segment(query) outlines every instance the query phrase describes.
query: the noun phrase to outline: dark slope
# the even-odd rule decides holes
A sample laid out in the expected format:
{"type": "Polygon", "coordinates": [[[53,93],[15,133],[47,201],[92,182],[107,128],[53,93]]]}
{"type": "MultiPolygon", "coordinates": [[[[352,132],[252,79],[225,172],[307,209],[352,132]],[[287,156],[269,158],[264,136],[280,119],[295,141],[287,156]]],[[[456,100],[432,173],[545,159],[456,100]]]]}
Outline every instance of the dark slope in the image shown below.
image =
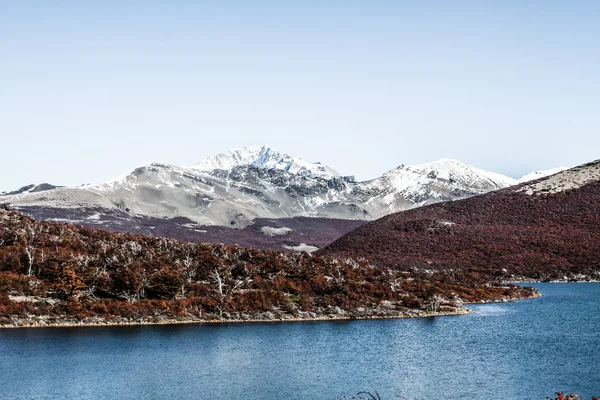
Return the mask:
{"type": "Polygon", "coordinates": [[[566,274],[592,274],[600,268],[600,184],[599,180],[600,160],[543,179],[464,200],[436,204],[390,215],[356,229],[323,249],[320,254],[356,257],[364,257],[377,264],[402,268],[472,268],[483,269],[497,273],[520,274],[534,278],[561,278],[566,274]]]}
{"type": "Polygon", "coordinates": [[[23,212],[37,220],[68,222],[84,227],[112,232],[127,233],[155,237],[161,237],[187,241],[200,241],[206,243],[234,245],[269,250],[282,250],[286,246],[296,246],[304,244],[321,248],[344,235],[367,222],[362,220],[299,217],[278,219],[260,218],[254,220],[252,224],[241,229],[221,226],[202,226],[185,217],[169,218],[160,218],[144,216],[131,216],[125,212],[95,208],[54,208],[34,206],[19,207],[18,211],[23,212]],[[270,228],[288,228],[279,234],[268,234],[270,228]]]}
{"type": "Polygon", "coordinates": [[[8,192],[4,192],[0,193],[0,196],[8,196],[26,193],[37,193],[62,187],[46,183],[40,184],[32,184],[25,186],[21,187],[20,189],[8,192]]]}

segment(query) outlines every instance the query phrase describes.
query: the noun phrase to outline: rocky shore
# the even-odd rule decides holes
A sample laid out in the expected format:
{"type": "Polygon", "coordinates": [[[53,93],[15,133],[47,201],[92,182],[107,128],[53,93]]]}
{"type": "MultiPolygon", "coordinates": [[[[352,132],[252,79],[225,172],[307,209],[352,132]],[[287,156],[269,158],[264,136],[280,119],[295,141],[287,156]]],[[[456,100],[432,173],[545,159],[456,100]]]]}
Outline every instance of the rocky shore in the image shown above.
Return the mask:
{"type": "MultiPolygon", "coordinates": [[[[0,323],[0,329],[29,328],[74,327],[140,326],[145,325],[195,324],[252,323],[325,321],[341,321],[379,319],[394,319],[425,318],[464,315],[473,313],[470,309],[460,306],[443,306],[436,311],[417,309],[411,309],[403,311],[389,310],[370,310],[364,309],[350,314],[338,309],[326,314],[318,314],[311,312],[299,312],[295,315],[272,312],[265,312],[254,315],[241,314],[228,316],[222,319],[213,314],[204,317],[190,316],[175,318],[170,318],[162,316],[141,318],[133,318],[113,317],[109,319],[101,317],[92,317],[84,319],[78,319],[70,317],[44,316],[32,316],[28,318],[12,318],[10,323],[0,323]]],[[[517,296],[467,303],[462,304],[502,303],[541,297],[541,293],[537,291],[526,297],[517,296]]]]}
{"type": "Polygon", "coordinates": [[[462,304],[483,304],[502,303],[511,302],[530,299],[535,299],[543,296],[542,295],[539,291],[538,291],[536,291],[531,294],[525,297],[510,297],[506,296],[498,299],[494,299],[486,300],[475,302],[466,302],[462,304]]]}
{"type": "Polygon", "coordinates": [[[13,324],[0,325],[0,329],[29,328],[72,327],[91,327],[124,326],[160,325],[183,324],[193,324],[208,323],[212,324],[233,323],[254,323],[287,322],[330,321],[358,320],[381,319],[394,319],[423,318],[471,314],[473,312],[466,308],[459,308],[452,311],[447,311],[429,312],[416,310],[395,315],[386,315],[346,316],[332,315],[299,317],[290,315],[277,316],[258,318],[236,319],[229,318],[221,320],[217,319],[206,319],[194,317],[188,317],[177,319],[170,318],[146,319],[138,319],[116,318],[109,320],[102,318],[96,317],[85,320],[78,320],[67,318],[59,318],[39,317],[15,320],[13,324]]]}

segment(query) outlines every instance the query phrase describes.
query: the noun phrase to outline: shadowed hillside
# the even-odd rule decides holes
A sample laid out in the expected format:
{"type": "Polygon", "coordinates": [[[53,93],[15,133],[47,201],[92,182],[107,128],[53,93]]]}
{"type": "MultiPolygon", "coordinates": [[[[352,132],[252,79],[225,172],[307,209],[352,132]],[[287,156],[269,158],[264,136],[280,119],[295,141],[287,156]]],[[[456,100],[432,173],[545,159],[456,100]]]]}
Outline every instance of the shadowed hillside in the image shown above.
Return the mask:
{"type": "Polygon", "coordinates": [[[261,218],[255,219],[252,224],[240,229],[222,226],[202,226],[185,217],[168,218],[160,218],[144,216],[130,216],[125,212],[91,208],[48,208],[36,206],[19,208],[20,211],[40,221],[54,221],[67,222],[88,228],[117,232],[187,241],[200,241],[206,243],[234,245],[258,249],[279,250],[292,248],[304,244],[316,248],[321,248],[366,222],[361,220],[300,217],[275,219],[261,218]]]}

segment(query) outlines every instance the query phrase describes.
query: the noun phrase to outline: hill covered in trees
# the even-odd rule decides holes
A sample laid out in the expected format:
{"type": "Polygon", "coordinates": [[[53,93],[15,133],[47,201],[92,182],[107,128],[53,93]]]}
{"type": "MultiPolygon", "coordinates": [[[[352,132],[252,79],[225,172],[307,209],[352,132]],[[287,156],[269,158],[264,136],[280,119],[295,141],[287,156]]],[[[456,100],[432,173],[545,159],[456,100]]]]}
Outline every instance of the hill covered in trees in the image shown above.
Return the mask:
{"type": "Polygon", "coordinates": [[[323,249],[320,254],[332,256],[362,257],[377,265],[403,269],[414,268],[436,270],[454,269],[483,271],[507,279],[517,276],[539,279],[600,279],[600,161],[595,161],[542,179],[463,200],[435,204],[403,212],[392,214],[358,228],[323,249]]]}
{"type": "Polygon", "coordinates": [[[0,209],[0,326],[42,326],[67,324],[142,323],[188,321],[278,320],[283,319],[409,317],[467,312],[462,302],[503,301],[535,296],[533,289],[497,283],[491,284],[487,277],[468,272],[438,271],[404,271],[372,265],[361,259],[324,257],[173,240],[107,232],[57,223],[36,221],[18,212],[0,209]]]}

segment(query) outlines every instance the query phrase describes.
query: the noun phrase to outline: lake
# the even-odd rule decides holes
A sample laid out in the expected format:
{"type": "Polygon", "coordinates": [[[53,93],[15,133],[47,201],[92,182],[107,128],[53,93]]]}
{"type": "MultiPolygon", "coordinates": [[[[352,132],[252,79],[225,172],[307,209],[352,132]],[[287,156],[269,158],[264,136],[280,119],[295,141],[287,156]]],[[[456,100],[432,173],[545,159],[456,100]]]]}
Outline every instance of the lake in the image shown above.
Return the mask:
{"type": "Polygon", "coordinates": [[[88,328],[48,328],[0,330],[0,399],[334,399],[364,391],[377,391],[386,399],[401,395],[411,400],[436,399],[543,399],[558,390],[578,393],[588,400],[600,391],[600,283],[558,283],[554,284],[532,284],[544,294],[542,298],[502,304],[471,305],[475,313],[470,315],[421,319],[270,323],[254,323],[88,328]]]}

